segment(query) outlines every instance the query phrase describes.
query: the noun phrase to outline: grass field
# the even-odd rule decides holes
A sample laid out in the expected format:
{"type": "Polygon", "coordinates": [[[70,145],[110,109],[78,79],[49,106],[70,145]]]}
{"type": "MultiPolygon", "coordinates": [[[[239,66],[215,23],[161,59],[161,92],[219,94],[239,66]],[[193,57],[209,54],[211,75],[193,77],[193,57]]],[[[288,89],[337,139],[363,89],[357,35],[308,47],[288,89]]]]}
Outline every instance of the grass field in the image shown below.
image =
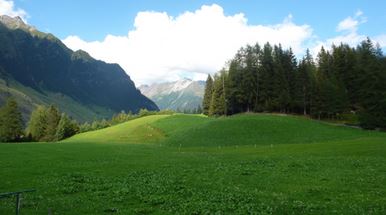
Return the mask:
{"type": "MultiPolygon", "coordinates": [[[[47,214],[49,207],[56,214],[324,214],[386,214],[386,133],[367,131],[335,125],[293,116],[263,115],[246,115],[221,118],[209,118],[197,115],[149,116],[97,131],[80,134],[62,142],[54,143],[0,144],[0,193],[28,188],[36,188],[37,192],[25,195],[22,208],[23,214],[47,214]]],[[[13,214],[13,199],[0,199],[0,214],[13,214]]]]}

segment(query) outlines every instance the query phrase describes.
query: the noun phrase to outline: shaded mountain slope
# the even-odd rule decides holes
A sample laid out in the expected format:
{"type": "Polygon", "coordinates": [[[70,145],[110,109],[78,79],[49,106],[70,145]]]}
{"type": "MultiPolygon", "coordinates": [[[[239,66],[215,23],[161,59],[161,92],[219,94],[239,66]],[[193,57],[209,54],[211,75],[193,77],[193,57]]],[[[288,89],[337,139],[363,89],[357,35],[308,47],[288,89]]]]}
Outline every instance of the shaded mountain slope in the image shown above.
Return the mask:
{"type": "MultiPolygon", "coordinates": [[[[13,18],[5,16],[1,16],[0,21],[0,78],[3,84],[0,100],[0,103],[4,102],[4,95],[11,94],[10,91],[17,91],[23,94],[30,99],[32,104],[53,103],[58,105],[62,109],[75,117],[74,112],[69,109],[80,109],[78,108],[71,108],[59,103],[52,97],[64,97],[72,101],[66,103],[67,105],[84,106],[82,108],[90,111],[92,113],[82,118],[92,119],[91,116],[103,117],[108,116],[115,112],[126,111],[138,112],[141,108],[145,108],[149,110],[158,110],[157,106],[150,100],[141,94],[136,88],[132,80],[118,64],[110,64],[94,59],[84,51],[78,51],[74,52],[66,47],[61,41],[52,35],[43,33],[38,31],[34,28],[25,24],[18,18],[13,18]]],[[[28,105],[32,109],[32,105],[28,105]]]]}

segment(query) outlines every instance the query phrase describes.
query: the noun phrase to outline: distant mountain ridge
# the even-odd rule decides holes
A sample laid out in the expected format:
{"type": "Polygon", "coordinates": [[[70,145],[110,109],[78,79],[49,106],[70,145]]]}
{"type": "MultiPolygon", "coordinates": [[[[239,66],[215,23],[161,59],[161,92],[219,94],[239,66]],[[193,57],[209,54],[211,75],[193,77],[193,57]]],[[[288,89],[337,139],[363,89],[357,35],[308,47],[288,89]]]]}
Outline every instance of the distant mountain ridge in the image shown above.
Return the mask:
{"type": "Polygon", "coordinates": [[[157,104],[160,109],[181,110],[193,110],[200,106],[201,106],[204,92],[205,85],[205,81],[194,81],[186,78],[184,79],[172,82],[161,83],[157,83],[150,85],[143,85],[139,87],[139,90],[145,95],[151,99],[157,104]]]}
{"type": "Polygon", "coordinates": [[[61,41],[51,34],[43,33],[26,24],[18,17],[14,18],[4,15],[0,19],[0,104],[4,104],[5,97],[14,96],[21,105],[24,116],[28,115],[37,104],[57,104],[61,110],[82,121],[109,117],[116,112],[127,111],[138,112],[142,107],[151,110],[159,110],[154,102],[143,95],[136,88],[134,83],[121,67],[117,64],[109,64],[92,58],[88,53],[81,50],[74,52],[65,46],[61,41]]]}
{"type": "Polygon", "coordinates": [[[24,23],[22,19],[18,16],[17,16],[13,18],[9,16],[5,15],[1,15],[3,16],[0,16],[0,22],[8,28],[11,29],[21,29],[32,32],[37,31],[35,32],[39,32],[33,27],[24,23]]]}

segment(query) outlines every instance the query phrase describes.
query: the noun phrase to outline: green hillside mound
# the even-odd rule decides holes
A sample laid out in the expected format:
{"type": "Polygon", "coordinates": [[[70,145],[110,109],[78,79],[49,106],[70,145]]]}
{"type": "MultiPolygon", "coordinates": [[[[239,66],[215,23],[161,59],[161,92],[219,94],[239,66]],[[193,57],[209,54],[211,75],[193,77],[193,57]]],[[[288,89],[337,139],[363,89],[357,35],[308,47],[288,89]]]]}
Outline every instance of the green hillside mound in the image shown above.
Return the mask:
{"type": "MultiPolygon", "coordinates": [[[[199,115],[184,115],[159,115],[143,117],[101,130],[79,134],[63,142],[49,143],[0,144],[1,193],[29,188],[37,189],[35,193],[23,194],[22,214],[46,214],[49,207],[57,214],[261,214],[386,214],[386,134],[333,125],[300,117],[262,114],[253,114],[219,118],[210,118],[199,115]]],[[[4,198],[0,203],[0,214],[14,214],[14,198],[4,198]]]]}
{"type": "Polygon", "coordinates": [[[169,115],[154,115],[133,120],[117,125],[103,129],[82,133],[75,136],[64,141],[65,142],[81,142],[104,143],[142,143],[155,142],[165,137],[162,131],[152,126],[151,127],[151,123],[163,118],[167,117],[169,115]]]}
{"type": "Polygon", "coordinates": [[[213,119],[209,119],[200,117],[196,117],[195,121],[198,121],[193,125],[189,125],[184,128],[180,125],[186,124],[188,120],[183,116],[173,116],[157,121],[153,125],[166,133],[168,143],[172,145],[191,146],[223,146],[256,145],[286,144],[303,143],[312,143],[340,140],[349,140],[377,135],[382,135],[379,133],[330,124],[301,117],[280,115],[264,114],[244,114],[242,115],[213,119]],[[175,126],[170,126],[171,123],[175,126]]]}
{"type": "Polygon", "coordinates": [[[96,131],[88,132],[74,136],[66,141],[75,142],[100,142],[107,143],[111,142],[122,143],[157,143],[174,146],[198,147],[207,146],[215,147],[224,146],[259,145],[265,145],[315,143],[335,141],[351,140],[376,136],[383,135],[382,133],[368,131],[330,124],[301,117],[281,115],[263,114],[245,114],[230,117],[216,118],[210,118],[199,115],[170,115],[150,116],[144,117],[114,126],[96,131]]]}

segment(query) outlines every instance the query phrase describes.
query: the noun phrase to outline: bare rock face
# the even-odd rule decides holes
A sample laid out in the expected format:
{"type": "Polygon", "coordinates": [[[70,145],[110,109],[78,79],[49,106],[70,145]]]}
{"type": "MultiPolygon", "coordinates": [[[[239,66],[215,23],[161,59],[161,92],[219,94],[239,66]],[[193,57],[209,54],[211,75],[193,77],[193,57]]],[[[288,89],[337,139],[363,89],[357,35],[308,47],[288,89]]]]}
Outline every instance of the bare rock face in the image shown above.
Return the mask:
{"type": "Polygon", "coordinates": [[[160,109],[164,109],[179,110],[181,111],[186,110],[193,110],[201,106],[204,92],[205,85],[205,81],[194,81],[186,78],[173,82],[157,83],[150,85],[143,85],[139,87],[139,91],[154,101],[160,109]]]}
{"type": "Polygon", "coordinates": [[[3,15],[1,16],[0,17],[0,22],[4,24],[4,25],[10,29],[20,29],[28,31],[32,31],[36,30],[35,28],[31,26],[26,24],[21,18],[22,17],[17,16],[15,17],[11,17],[7,15],[3,15]]]}

